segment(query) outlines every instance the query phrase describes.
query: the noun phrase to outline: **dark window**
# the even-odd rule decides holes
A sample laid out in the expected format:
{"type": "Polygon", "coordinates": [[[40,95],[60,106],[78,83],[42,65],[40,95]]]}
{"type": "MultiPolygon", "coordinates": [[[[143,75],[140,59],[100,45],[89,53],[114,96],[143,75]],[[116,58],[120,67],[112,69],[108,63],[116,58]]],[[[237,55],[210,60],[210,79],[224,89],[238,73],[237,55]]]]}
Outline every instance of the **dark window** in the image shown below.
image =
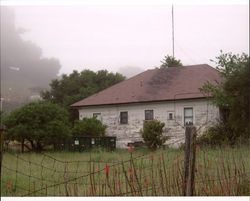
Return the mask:
{"type": "Polygon", "coordinates": [[[128,112],[120,112],[120,124],[128,124],[128,112]]]}
{"type": "Polygon", "coordinates": [[[153,110],[145,110],[145,120],[153,120],[154,119],[154,115],[153,110]]]}
{"type": "Polygon", "coordinates": [[[193,124],[193,108],[191,107],[187,108],[184,108],[184,125],[189,124],[193,124]]]}
{"type": "Polygon", "coordinates": [[[168,113],[168,118],[169,120],[173,120],[173,113],[168,113]]]}

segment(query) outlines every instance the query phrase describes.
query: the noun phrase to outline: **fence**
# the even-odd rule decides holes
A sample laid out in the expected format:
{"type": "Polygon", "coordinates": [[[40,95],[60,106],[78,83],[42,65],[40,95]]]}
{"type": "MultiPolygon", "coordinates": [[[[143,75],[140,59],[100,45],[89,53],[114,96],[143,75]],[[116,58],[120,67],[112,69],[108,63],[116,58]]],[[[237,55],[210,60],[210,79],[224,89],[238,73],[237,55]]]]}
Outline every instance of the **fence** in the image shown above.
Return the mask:
{"type": "Polygon", "coordinates": [[[186,142],[191,142],[186,144],[185,151],[186,154],[179,150],[160,150],[156,152],[127,152],[123,151],[111,153],[102,152],[100,153],[94,153],[90,152],[86,153],[62,153],[38,154],[32,153],[20,154],[9,152],[4,154],[2,166],[1,192],[3,196],[156,196],[209,195],[249,195],[249,156],[249,149],[237,151],[229,149],[215,150],[210,151],[206,150],[200,150],[191,139],[195,139],[196,131],[193,127],[187,127],[186,136],[186,142]]]}

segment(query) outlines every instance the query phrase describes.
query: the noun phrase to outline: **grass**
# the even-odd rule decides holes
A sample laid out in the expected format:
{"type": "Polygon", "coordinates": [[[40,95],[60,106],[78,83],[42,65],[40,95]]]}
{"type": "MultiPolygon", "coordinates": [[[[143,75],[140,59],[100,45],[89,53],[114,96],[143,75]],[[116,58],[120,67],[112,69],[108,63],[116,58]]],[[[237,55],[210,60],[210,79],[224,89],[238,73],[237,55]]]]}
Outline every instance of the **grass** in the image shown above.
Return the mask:
{"type": "MultiPolygon", "coordinates": [[[[17,154],[9,152],[4,153],[3,160],[1,192],[3,196],[102,196],[108,195],[113,196],[175,196],[182,195],[183,189],[183,158],[184,154],[183,150],[173,149],[159,150],[155,152],[151,152],[146,149],[135,150],[132,154],[125,150],[117,150],[113,152],[107,152],[103,150],[93,150],[90,152],[48,152],[40,154],[32,153],[17,154]]],[[[248,147],[231,148],[227,147],[219,148],[207,148],[201,149],[197,148],[195,178],[195,195],[205,196],[206,195],[250,195],[249,185],[250,169],[250,152],[248,147]]]]}

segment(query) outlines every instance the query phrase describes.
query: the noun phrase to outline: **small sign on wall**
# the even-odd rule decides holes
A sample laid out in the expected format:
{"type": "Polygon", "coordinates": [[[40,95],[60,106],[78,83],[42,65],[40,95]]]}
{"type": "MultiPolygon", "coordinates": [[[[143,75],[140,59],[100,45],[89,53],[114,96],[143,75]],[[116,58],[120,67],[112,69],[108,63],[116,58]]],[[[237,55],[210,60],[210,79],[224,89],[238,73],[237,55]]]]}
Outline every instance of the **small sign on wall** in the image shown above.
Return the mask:
{"type": "Polygon", "coordinates": [[[79,140],[75,140],[74,143],[75,145],[79,145],[79,140]]]}
{"type": "Polygon", "coordinates": [[[95,143],[95,139],[93,137],[91,140],[91,144],[94,145],[95,143]]]}

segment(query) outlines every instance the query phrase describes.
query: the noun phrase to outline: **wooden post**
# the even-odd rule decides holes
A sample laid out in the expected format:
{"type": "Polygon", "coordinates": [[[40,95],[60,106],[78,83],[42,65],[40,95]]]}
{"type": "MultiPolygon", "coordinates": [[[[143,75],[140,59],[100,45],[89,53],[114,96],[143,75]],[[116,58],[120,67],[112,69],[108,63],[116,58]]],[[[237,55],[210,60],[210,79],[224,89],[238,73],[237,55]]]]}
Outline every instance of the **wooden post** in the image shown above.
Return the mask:
{"type": "Polygon", "coordinates": [[[194,191],[195,185],[194,186],[195,172],[195,155],[196,129],[195,127],[191,125],[187,125],[186,127],[185,134],[185,147],[184,166],[184,172],[183,191],[183,195],[186,196],[190,196],[194,195],[194,191]]]}
{"type": "Polygon", "coordinates": [[[187,195],[192,196],[194,195],[195,187],[195,181],[194,183],[195,176],[195,159],[196,159],[195,155],[195,151],[196,135],[196,131],[195,127],[191,127],[191,135],[190,150],[190,154],[189,171],[189,176],[187,184],[187,195]]]}

